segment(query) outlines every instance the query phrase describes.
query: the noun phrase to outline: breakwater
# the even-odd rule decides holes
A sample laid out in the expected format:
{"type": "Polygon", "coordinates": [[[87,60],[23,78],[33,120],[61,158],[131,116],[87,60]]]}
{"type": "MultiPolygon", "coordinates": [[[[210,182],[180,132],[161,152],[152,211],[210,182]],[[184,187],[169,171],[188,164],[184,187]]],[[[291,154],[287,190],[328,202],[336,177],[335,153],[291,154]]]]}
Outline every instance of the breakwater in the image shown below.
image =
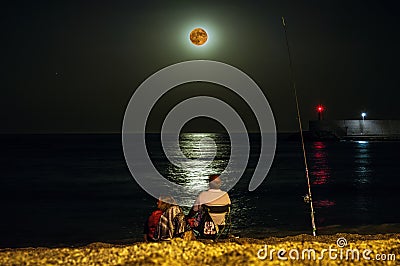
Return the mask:
{"type": "Polygon", "coordinates": [[[375,139],[396,140],[400,140],[400,120],[315,120],[313,121],[309,121],[309,130],[312,137],[319,139],[375,139]]]}

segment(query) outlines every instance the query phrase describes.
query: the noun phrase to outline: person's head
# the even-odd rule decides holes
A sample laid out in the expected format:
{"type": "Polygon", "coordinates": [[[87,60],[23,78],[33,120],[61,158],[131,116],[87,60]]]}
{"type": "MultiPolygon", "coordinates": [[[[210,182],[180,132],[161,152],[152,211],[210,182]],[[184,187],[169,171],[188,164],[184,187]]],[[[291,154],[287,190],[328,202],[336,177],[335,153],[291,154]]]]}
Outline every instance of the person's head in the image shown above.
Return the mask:
{"type": "Polygon", "coordinates": [[[209,187],[212,189],[219,189],[221,186],[222,181],[221,180],[219,175],[215,174],[209,176],[209,187]]]}
{"type": "Polygon", "coordinates": [[[173,205],[176,205],[176,203],[173,197],[169,196],[160,196],[157,202],[157,208],[163,211],[165,211],[170,207],[173,205]]]}

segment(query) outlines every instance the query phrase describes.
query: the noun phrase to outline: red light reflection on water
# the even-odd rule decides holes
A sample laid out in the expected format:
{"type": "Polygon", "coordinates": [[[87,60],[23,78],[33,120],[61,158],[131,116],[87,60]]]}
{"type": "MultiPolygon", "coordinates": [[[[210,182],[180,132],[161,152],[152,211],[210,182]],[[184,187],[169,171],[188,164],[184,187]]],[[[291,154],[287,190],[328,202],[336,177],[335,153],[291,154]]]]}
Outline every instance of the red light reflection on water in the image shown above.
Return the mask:
{"type": "Polygon", "coordinates": [[[335,201],[325,200],[316,200],[318,201],[314,201],[314,206],[318,208],[327,207],[331,207],[337,204],[336,203],[335,201]]]}
{"type": "Polygon", "coordinates": [[[311,175],[316,179],[311,183],[314,185],[322,185],[327,183],[329,178],[330,178],[330,169],[328,165],[326,146],[324,142],[314,142],[311,156],[313,161],[311,171],[311,175]]]}

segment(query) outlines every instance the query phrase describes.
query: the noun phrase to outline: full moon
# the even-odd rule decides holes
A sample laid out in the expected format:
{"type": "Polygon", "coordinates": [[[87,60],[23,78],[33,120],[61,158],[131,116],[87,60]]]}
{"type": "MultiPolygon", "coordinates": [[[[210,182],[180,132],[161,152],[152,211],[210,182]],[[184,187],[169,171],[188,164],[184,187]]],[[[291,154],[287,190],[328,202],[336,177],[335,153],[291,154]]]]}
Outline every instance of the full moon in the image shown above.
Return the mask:
{"type": "Polygon", "coordinates": [[[201,45],[205,44],[208,38],[207,32],[204,29],[200,28],[196,28],[192,30],[190,34],[190,39],[193,44],[197,46],[201,46],[201,45]]]}

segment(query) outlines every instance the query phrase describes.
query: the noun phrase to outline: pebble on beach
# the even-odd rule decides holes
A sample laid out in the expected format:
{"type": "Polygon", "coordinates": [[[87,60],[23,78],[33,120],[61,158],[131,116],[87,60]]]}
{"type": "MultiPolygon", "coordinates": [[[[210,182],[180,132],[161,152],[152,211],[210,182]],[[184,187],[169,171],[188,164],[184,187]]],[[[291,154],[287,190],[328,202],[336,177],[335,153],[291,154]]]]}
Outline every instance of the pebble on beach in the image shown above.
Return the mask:
{"type": "Polygon", "coordinates": [[[186,241],[179,239],[174,239],[170,241],[157,243],[135,243],[127,245],[120,245],[101,243],[95,243],[81,247],[47,248],[18,248],[14,249],[8,248],[0,250],[0,265],[59,265],[63,264],[74,265],[121,265],[125,264],[134,265],[267,265],[285,265],[289,264],[300,265],[357,265],[381,265],[385,257],[385,265],[398,265],[400,258],[400,234],[370,235],[341,234],[312,237],[308,235],[291,236],[282,238],[273,237],[262,239],[229,239],[216,242],[210,241],[186,241]],[[306,257],[302,259],[302,250],[311,249],[315,250],[316,261],[306,253],[306,257]],[[358,260],[350,254],[346,260],[346,250],[359,250],[360,255],[358,260]],[[337,259],[330,258],[328,252],[322,253],[323,249],[330,249],[336,249],[337,259]],[[338,247],[337,240],[343,237],[346,242],[344,247],[338,247]],[[363,258],[362,252],[368,249],[372,252],[368,254],[369,260],[363,258]],[[279,259],[277,253],[283,249],[287,253],[281,253],[283,259],[279,259]],[[299,254],[299,260],[293,258],[297,253],[290,250],[297,250],[299,254]],[[275,249],[271,258],[269,253],[275,249]],[[343,256],[342,260],[340,256],[341,249],[343,256]],[[377,256],[381,255],[379,262],[377,256]]]}

